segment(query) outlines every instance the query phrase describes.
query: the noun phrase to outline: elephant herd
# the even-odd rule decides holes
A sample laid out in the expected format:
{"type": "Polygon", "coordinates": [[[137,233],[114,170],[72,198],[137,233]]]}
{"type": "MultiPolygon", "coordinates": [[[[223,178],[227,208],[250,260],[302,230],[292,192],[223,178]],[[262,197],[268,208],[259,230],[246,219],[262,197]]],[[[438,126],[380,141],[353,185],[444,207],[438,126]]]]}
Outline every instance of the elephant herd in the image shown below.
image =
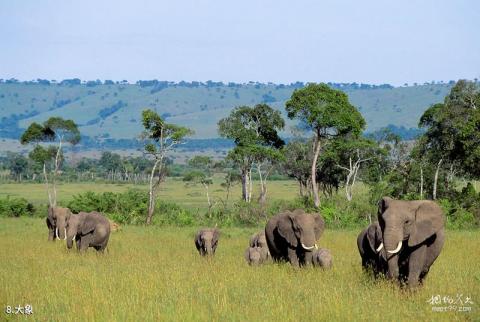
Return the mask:
{"type": "MultiPolygon", "coordinates": [[[[443,247],[445,239],[444,228],[445,219],[441,209],[435,202],[426,200],[410,201],[394,200],[385,196],[378,204],[378,221],[371,224],[358,235],[357,244],[364,270],[372,272],[374,277],[383,276],[411,289],[422,283],[428,273],[431,266],[439,255],[443,247]]],[[[311,265],[327,269],[332,268],[333,258],[331,252],[327,249],[318,247],[317,242],[323,233],[325,226],[323,218],[318,214],[307,214],[302,210],[298,209],[293,211],[287,211],[273,216],[267,223],[265,229],[252,236],[248,247],[245,252],[245,259],[249,265],[258,265],[271,260],[278,262],[287,262],[296,267],[311,265]]],[[[218,245],[220,233],[217,228],[201,229],[196,235],[195,240],[196,248],[202,256],[213,255],[218,245]]]]}
{"type": "MultiPolygon", "coordinates": [[[[435,202],[426,200],[409,201],[395,200],[385,196],[378,204],[378,221],[371,224],[358,235],[357,244],[363,267],[366,271],[372,271],[374,278],[382,276],[409,287],[415,287],[422,283],[428,273],[431,266],[439,255],[443,247],[445,239],[444,225],[445,221],[442,210],[435,202]]],[[[302,210],[298,209],[278,214],[269,219],[264,230],[253,235],[244,254],[246,262],[250,265],[259,265],[268,261],[287,262],[296,267],[311,265],[325,269],[332,268],[333,256],[328,249],[318,247],[317,243],[325,230],[325,222],[320,214],[307,214],[302,210]]],[[[46,221],[49,232],[48,240],[65,239],[70,250],[76,241],[77,250],[84,251],[91,247],[102,253],[107,246],[111,230],[111,222],[100,213],[96,212],[73,214],[68,208],[56,207],[49,207],[46,221]]],[[[219,243],[220,232],[218,228],[205,228],[197,232],[194,240],[195,246],[201,256],[214,255],[219,243]]]]}
{"type": "Polygon", "coordinates": [[[107,246],[111,230],[110,224],[109,220],[100,213],[96,212],[81,212],[77,214],[73,214],[68,208],[56,207],[49,207],[46,221],[49,232],[48,240],[52,241],[56,239],[63,239],[67,241],[67,248],[71,249],[73,246],[73,242],[76,242],[77,250],[84,251],[91,247],[98,251],[103,252],[107,246]]]}

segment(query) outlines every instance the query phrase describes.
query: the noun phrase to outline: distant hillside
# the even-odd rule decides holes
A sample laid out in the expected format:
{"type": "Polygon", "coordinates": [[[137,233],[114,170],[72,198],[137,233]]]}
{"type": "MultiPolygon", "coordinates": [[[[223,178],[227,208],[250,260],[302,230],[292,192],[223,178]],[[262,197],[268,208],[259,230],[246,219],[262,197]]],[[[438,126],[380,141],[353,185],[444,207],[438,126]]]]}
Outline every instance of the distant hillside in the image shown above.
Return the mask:
{"type": "MultiPolygon", "coordinates": [[[[208,82],[176,83],[161,81],[140,81],[135,84],[96,81],[82,82],[76,79],[53,83],[48,81],[26,82],[18,82],[14,80],[0,82],[0,137],[9,138],[18,138],[23,129],[34,121],[42,121],[51,116],[59,116],[74,120],[80,125],[81,133],[94,140],[101,141],[107,138],[114,139],[131,139],[139,135],[142,129],[140,118],[141,110],[147,108],[153,109],[166,118],[169,122],[187,126],[195,130],[195,138],[217,138],[217,121],[228,114],[233,108],[240,105],[252,105],[262,102],[266,102],[284,113],[284,104],[295,88],[304,87],[303,83],[285,85],[253,83],[244,84],[208,82]]],[[[441,101],[451,88],[452,84],[428,84],[415,86],[395,87],[388,85],[375,86],[354,84],[330,84],[335,87],[344,90],[349,96],[352,103],[357,106],[367,121],[369,133],[391,124],[397,127],[415,128],[423,111],[432,104],[441,101]]]]}

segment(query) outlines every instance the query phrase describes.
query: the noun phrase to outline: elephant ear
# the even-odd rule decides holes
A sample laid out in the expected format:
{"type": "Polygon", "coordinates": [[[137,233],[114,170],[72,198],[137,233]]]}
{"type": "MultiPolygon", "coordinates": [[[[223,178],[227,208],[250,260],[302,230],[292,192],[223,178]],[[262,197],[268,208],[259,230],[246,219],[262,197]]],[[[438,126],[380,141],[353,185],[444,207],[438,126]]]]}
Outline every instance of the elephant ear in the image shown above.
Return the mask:
{"type": "Polygon", "coordinates": [[[212,242],[213,244],[217,244],[220,236],[220,232],[219,229],[215,228],[213,231],[213,237],[212,242]]]}
{"type": "Polygon", "coordinates": [[[378,216],[382,216],[380,215],[383,214],[387,208],[388,208],[389,204],[393,199],[389,197],[383,197],[378,203],[378,216]]]}
{"type": "Polygon", "coordinates": [[[321,215],[317,214],[314,214],[315,225],[314,230],[315,235],[315,239],[318,240],[324,232],[325,224],[324,220],[321,215]]]}
{"type": "Polygon", "coordinates": [[[415,222],[412,229],[408,242],[408,246],[412,247],[421,243],[436,233],[444,227],[444,217],[443,213],[441,209],[438,205],[430,201],[428,201],[421,204],[415,211],[415,222]]]}
{"type": "Polygon", "coordinates": [[[371,224],[367,229],[367,231],[366,236],[371,250],[376,251],[376,241],[377,229],[375,224],[371,224]]]}
{"type": "Polygon", "coordinates": [[[84,235],[85,235],[91,232],[95,229],[96,223],[96,218],[90,215],[86,215],[81,228],[81,234],[84,235]]]}
{"type": "Polygon", "coordinates": [[[294,224],[294,219],[292,214],[285,214],[278,222],[278,224],[277,229],[279,234],[293,247],[297,247],[298,245],[297,237],[296,237],[293,226],[294,224]]]}
{"type": "Polygon", "coordinates": [[[194,241],[196,246],[197,250],[201,248],[202,244],[201,243],[201,236],[202,232],[201,230],[196,233],[194,241]]]}

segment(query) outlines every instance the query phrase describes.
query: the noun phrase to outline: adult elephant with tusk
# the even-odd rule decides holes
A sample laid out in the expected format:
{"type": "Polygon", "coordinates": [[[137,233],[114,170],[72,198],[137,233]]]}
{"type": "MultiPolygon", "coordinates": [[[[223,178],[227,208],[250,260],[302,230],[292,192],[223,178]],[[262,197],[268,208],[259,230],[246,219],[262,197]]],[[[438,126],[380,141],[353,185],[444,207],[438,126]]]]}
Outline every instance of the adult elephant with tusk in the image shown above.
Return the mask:
{"type": "Polygon", "coordinates": [[[70,209],[61,207],[54,207],[48,206],[48,214],[46,219],[46,223],[49,231],[48,240],[53,241],[57,239],[66,239],[66,224],[72,214],[70,209]]]}
{"type": "Polygon", "coordinates": [[[388,197],[384,197],[379,203],[378,220],[382,231],[384,252],[383,253],[388,264],[387,276],[391,279],[398,280],[407,284],[411,289],[419,285],[427,275],[431,266],[439,255],[442,249],[445,240],[444,227],[444,216],[442,210],[435,202],[426,200],[412,201],[406,201],[394,200],[388,197]]]}
{"type": "Polygon", "coordinates": [[[78,251],[86,251],[89,247],[93,247],[98,251],[103,252],[105,249],[108,243],[110,232],[110,222],[101,213],[95,212],[85,213],[87,212],[79,212],[81,213],[71,215],[67,223],[67,248],[71,249],[73,246],[73,242],[76,241],[78,251]]]}
{"type": "Polygon", "coordinates": [[[269,250],[272,257],[275,261],[288,261],[294,266],[303,266],[312,263],[312,251],[318,248],[317,242],[324,230],[324,219],[318,214],[307,214],[302,210],[298,209],[292,212],[288,211],[274,216],[268,221],[265,229],[265,233],[269,250]]]}

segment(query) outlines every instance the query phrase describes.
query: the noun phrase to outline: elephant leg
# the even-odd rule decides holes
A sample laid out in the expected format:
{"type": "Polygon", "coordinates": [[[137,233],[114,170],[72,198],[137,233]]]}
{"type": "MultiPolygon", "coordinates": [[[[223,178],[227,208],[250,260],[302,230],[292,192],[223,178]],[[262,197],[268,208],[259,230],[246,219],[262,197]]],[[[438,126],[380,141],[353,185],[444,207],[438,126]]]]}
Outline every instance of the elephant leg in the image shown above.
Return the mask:
{"type": "Polygon", "coordinates": [[[312,252],[305,252],[301,262],[302,266],[312,265],[312,261],[313,253],[312,252]]]}
{"type": "Polygon", "coordinates": [[[92,240],[92,236],[91,234],[87,234],[87,235],[81,237],[81,242],[79,251],[80,250],[81,252],[85,252],[88,248],[89,247],[92,240]]]}
{"type": "Polygon", "coordinates": [[[81,245],[81,241],[80,238],[77,238],[76,241],[76,246],[77,250],[80,250],[81,245]]]}
{"type": "Polygon", "coordinates": [[[423,245],[411,253],[409,258],[408,265],[408,288],[414,288],[418,286],[420,280],[420,276],[424,268],[427,250],[427,246],[423,245]]]}
{"type": "Polygon", "coordinates": [[[51,226],[49,221],[47,217],[46,222],[47,226],[49,230],[48,241],[54,241],[55,239],[55,229],[51,226]]]}
{"type": "Polygon", "coordinates": [[[288,258],[291,264],[295,267],[299,267],[299,260],[297,254],[296,249],[288,248],[288,258]]]}

